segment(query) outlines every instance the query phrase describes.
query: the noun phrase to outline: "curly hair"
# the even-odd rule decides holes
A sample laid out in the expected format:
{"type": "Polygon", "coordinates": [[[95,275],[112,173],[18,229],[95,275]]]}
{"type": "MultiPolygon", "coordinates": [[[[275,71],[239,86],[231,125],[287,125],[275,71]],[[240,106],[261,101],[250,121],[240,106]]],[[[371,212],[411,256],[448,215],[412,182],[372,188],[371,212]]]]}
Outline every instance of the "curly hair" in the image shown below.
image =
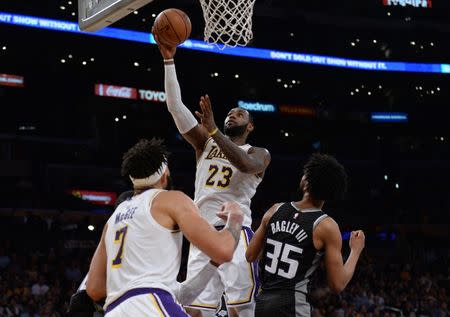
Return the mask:
{"type": "Polygon", "coordinates": [[[127,177],[131,176],[134,178],[146,178],[158,171],[163,163],[167,163],[167,158],[169,154],[162,139],[153,138],[150,140],[142,139],[139,141],[124,154],[121,169],[121,175],[127,177]]]}
{"type": "Polygon", "coordinates": [[[316,200],[337,200],[343,198],[347,190],[347,184],[348,176],[343,166],[332,156],[323,154],[313,154],[307,163],[305,164],[304,169],[305,180],[307,181],[307,190],[312,198],[316,200]]]}

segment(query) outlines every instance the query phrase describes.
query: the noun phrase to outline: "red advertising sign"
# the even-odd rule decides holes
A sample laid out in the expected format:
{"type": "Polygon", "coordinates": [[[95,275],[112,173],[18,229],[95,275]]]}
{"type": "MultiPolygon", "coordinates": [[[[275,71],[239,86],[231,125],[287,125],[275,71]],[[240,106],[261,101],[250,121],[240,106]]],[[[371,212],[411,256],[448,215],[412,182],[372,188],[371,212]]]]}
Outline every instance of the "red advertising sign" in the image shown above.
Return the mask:
{"type": "Polygon", "coordinates": [[[166,102],[166,96],[165,92],[143,89],[139,89],[127,87],[102,84],[95,84],[95,94],[98,96],[102,96],[118,98],[132,99],[136,100],[137,99],[146,101],[157,102],[166,102]]]}
{"type": "Polygon", "coordinates": [[[0,74],[0,85],[6,86],[19,87],[24,87],[24,77],[15,75],[4,74],[0,74]]]}
{"type": "Polygon", "coordinates": [[[134,88],[127,87],[102,84],[96,84],[95,87],[95,94],[99,96],[103,96],[116,98],[131,99],[137,99],[137,90],[134,88]]]}
{"type": "Polygon", "coordinates": [[[89,201],[95,204],[100,205],[106,205],[110,206],[115,204],[117,197],[116,193],[112,192],[100,192],[96,191],[78,190],[72,190],[71,193],[74,196],[79,198],[83,200],[89,201]]]}
{"type": "Polygon", "coordinates": [[[315,109],[310,107],[298,105],[280,105],[279,107],[279,111],[280,113],[284,113],[290,115],[308,116],[312,116],[311,117],[316,115],[316,113],[315,109]]]}

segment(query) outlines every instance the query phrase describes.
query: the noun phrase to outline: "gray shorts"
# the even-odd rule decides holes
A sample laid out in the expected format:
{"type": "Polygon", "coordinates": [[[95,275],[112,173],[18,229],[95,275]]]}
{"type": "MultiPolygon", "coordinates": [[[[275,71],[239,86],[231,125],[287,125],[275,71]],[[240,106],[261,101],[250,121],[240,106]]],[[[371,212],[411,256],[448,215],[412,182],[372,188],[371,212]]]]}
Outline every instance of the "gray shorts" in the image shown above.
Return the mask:
{"type": "Polygon", "coordinates": [[[264,291],[264,290],[257,295],[256,302],[255,317],[271,317],[275,316],[280,317],[311,317],[311,306],[307,301],[305,293],[283,290],[264,291]]]}

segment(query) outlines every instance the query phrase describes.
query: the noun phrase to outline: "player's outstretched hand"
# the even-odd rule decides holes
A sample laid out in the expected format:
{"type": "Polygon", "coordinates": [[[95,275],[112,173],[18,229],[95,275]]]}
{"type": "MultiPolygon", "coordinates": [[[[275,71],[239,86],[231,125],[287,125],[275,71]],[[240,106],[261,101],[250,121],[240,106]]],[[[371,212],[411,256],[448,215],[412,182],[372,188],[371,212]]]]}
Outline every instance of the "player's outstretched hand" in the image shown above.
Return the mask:
{"type": "Polygon", "coordinates": [[[356,231],[352,231],[351,234],[349,242],[350,249],[353,251],[358,253],[359,254],[361,253],[365,245],[365,236],[363,231],[362,230],[358,230],[356,231]]]}
{"type": "Polygon", "coordinates": [[[233,222],[238,223],[242,223],[243,221],[243,213],[239,205],[235,202],[227,202],[222,205],[222,206],[220,211],[216,213],[217,216],[223,220],[227,222],[229,217],[233,222]]]}
{"type": "Polygon", "coordinates": [[[200,101],[199,103],[201,111],[201,113],[197,111],[195,111],[195,113],[199,119],[200,119],[202,124],[207,130],[210,133],[214,132],[217,127],[214,118],[214,116],[210,99],[208,95],[207,95],[200,97],[200,101]]]}
{"type": "Polygon", "coordinates": [[[158,33],[154,27],[152,27],[152,33],[155,40],[164,59],[173,59],[175,55],[177,47],[176,45],[174,46],[172,46],[162,42],[159,38],[158,33]]]}

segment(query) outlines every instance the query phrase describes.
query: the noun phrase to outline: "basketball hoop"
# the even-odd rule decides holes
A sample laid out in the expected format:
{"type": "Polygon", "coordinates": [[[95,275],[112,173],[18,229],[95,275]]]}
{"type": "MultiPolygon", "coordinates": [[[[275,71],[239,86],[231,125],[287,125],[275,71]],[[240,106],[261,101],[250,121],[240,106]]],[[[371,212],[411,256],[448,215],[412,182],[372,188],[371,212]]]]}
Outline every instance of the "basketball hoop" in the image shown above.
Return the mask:
{"type": "Polygon", "coordinates": [[[253,37],[252,24],[253,8],[256,0],[200,0],[205,21],[204,40],[211,44],[216,44],[221,49],[227,47],[246,46],[253,37]]]}

